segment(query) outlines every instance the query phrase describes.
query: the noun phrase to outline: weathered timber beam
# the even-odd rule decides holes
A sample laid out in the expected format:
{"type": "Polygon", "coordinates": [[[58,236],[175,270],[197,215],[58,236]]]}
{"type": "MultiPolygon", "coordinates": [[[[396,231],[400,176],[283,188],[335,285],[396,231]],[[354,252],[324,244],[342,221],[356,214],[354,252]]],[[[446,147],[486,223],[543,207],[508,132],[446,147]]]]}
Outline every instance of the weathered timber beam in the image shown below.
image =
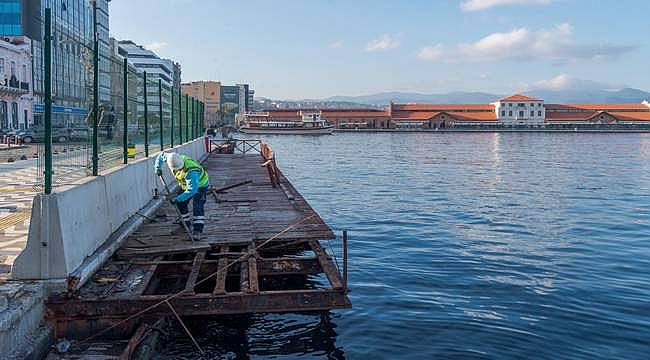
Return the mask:
{"type": "MultiPolygon", "coordinates": [[[[215,289],[214,287],[213,294],[216,295],[225,294],[225,287],[228,268],[227,267],[229,263],[228,258],[223,257],[218,260],[218,266],[217,271],[215,289]]],[[[230,251],[228,246],[221,246],[221,251],[222,253],[230,251]]]]}
{"type": "Polygon", "coordinates": [[[185,293],[190,294],[194,294],[194,288],[202,265],[205,258],[206,252],[198,252],[195,256],[192,267],[192,269],[188,277],[185,288],[185,293]]]}
{"type": "Polygon", "coordinates": [[[343,289],[343,284],[338,271],[332,262],[331,258],[326,255],[324,250],[320,245],[318,241],[310,241],[309,243],[312,249],[316,255],[324,272],[326,275],[333,289],[343,289]]]}
{"type": "Polygon", "coordinates": [[[255,244],[251,244],[248,249],[250,255],[247,262],[248,268],[249,286],[248,291],[252,293],[259,293],[259,283],[257,263],[255,248],[255,244]]]}
{"type": "MultiPolygon", "coordinates": [[[[182,297],[177,297],[169,301],[181,316],[223,315],[268,312],[290,312],[315,311],[350,308],[352,304],[342,291],[324,290],[272,291],[255,294],[234,293],[230,295],[215,296],[208,294],[202,296],[182,297]]],[[[128,316],[142,311],[160,303],[146,312],[146,316],[157,315],[166,315],[170,312],[169,308],[164,302],[165,296],[146,296],[136,300],[101,300],[89,301],[71,300],[47,304],[48,320],[53,321],[60,321],[86,319],[98,319],[107,317],[128,316]]]]}

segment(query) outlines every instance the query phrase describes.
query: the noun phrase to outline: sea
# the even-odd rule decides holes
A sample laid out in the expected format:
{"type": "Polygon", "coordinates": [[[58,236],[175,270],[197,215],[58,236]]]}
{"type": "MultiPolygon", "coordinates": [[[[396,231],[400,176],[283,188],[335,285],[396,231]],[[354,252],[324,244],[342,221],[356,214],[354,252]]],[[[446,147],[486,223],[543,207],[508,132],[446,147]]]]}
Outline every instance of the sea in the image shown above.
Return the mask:
{"type": "Polygon", "coordinates": [[[188,320],[188,326],[205,352],[201,355],[180,327],[175,329],[156,358],[165,359],[650,359],[650,134],[520,133],[484,133],[339,133],[329,136],[262,136],[276,152],[280,169],[340,237],[331,242],[331,252],[341,257],[340,232],[349,231],[349,295],[354,307],[349,310],[302,314],[264,314],[188,320]]]}

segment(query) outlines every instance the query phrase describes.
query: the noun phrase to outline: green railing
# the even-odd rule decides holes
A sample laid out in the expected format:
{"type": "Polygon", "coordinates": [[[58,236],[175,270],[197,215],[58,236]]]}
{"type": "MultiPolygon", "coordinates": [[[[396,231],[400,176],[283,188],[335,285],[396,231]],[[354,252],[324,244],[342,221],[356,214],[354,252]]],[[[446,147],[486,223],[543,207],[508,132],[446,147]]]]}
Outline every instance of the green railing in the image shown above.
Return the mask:
{"type": "Polygon", "coordinates": [[[81,98],[74,107],[83,109],[84,115],[79,115],[75,118],[66,118],[59,113],[53,114],[53,107],[66,100],[59,93],[76,89],[59,88],[57,83],[53,89],[53,70],[63,69],[70,64],[63,64],[59,56],[52,57],[53,50],[53,39],[64,37],[52,31],[67,31],[52,24],[52,11],[48,8],[44,13],[43,66],[35,70],[42,71],[42,83],[34,91],[41,94],[44,107],[41,124],[44,129],[43,142],[35,145],[34,155],[37,159],[38,174],[42,176],[43,191],[50,194],[54,187],[85,176],[98,176],[103,171],[181,144],[203,136],[205,129],[204,104],[154,75],[139,71],[120,56],[99,54],[100,42],[96,34],[90,41],[76,43],[82,50],[78,60],[86,68],[83,72],[85,87],[78,89],[77,98],[81,98]]]}

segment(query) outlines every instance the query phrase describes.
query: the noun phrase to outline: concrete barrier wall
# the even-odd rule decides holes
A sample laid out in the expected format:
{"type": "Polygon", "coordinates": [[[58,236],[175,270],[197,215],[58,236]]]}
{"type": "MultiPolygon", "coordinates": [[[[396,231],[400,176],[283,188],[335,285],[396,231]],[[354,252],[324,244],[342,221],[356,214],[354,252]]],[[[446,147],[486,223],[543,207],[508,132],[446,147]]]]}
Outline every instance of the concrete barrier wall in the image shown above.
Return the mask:
{"type": "MultiPolygon", "coordinates": [[[[86,259],[95,254],[121,226],[153,200],[155,194],[164,193],[163,186],[154,174],[154,164],[157,153],[152,157],[113,169],[97,177],[87,178],[72,185],[61,188],[54,194],[36,196],[33,204],[29,235],[26,248],[15,261],[11,276],[18,279],[63,280],[79,269],[86,259]]],[[[202,138],[171,149],[197,159],[203,159],[207,153],[202,138]]],[[[172,174],[165,168],[164,173],[169,185],[174,184],[172,174]]]]}

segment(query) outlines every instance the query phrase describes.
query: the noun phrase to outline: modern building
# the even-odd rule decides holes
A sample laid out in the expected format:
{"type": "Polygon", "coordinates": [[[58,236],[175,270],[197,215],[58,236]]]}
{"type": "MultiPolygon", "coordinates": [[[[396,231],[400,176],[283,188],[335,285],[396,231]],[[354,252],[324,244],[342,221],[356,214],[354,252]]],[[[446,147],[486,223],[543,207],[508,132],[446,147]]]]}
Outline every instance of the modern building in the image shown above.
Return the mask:
{"type": "Polygon", "coordinates": [[[233,123],[238,113],[239,114],[244,114],[253,111],[254,105],[254,90],[251,89],[249,84],[237,84],[233,86],[221,86],[221,97],[220,101],[222,118],[225,123],[233,123]]]}
{"type": "MultiPolygon", "coordinates": [[[[147,73],[147,91],[148,109],[153,117],[157,116],[159,110],[158,105],[159,101],[158,86],[159,79],[164,87],[169,88],[173,87],[175,83],[180,83],[180,66],[177,66],[171,59],[162,59],[154,52],[143,47],[129,40],[122,40],[117,42],[117,54],[122,57],[127,58],[129,63],[136,69],[139,74],[147,73]]],[[[171,116],[171,98],[167,96],[163,96],[163,116],[167,117],[171,116]]],[[[144,109],[144,105],[139,105],[138,110],[141,114],[144,109]]],[[[142,85],[138,89],[138,94],[142,94],[144,90],[142,85]]]]}
{"type": "Polygon", "coordinates": [[[205,104],[205,117],[207,124],[205,124],[207,128],[218,126],[220,120],[221,98],[221,86],[220,82],[212,81],[198,81],[189,83],[182,84],[182,93],[196,98],[205,104]]]}
{"type": "Polygon", "coordinates": [[[93,100],[92,86],[93,64],[92,58],[94,34],[93,3],[97,3],[97,26],[100,59],[99,66],[99,98],[100,102],[110,102],[109,47],[109,23],[108,0],[89,1],[85,0],[3,0],[0,4],[0,36],[26,36],[32,40],[32,55],[34,106],[34,123],[40,124],[44,108],[43,102],[44,56],[43,52],[44,14],[46,6],[52,9],[52,79],[53,103],[53,126],[73,126],[84,123],[87,119],[93,100]]]}
{"type": "Polygon", "coordinates": [[[33,122],[33,103],[32,80],[32,45],[29,38],[21,36],[0,39],[0,130],[7,131],[21,130],[30,127],[33,122]]]}
{"type": "MultiPolygon", "coordinates": [[[[397,129],[412,130],[416,129],[429,130],[452,128],[508,128],[512,127],[527,128],[548,128],[563,129],[611,127],[650,129],[650,103],[646,102],[638,104],[545,104],[543,99],[518,95],[514,95],[488,104],[390,104],[383,110],[358,108],[354,109],[312,109],[321,111],[323,119],[340,129],[397,129]]],[[[271,121],[300,121],[300,110],[272,109],[262,111],[271,121]]]]}

